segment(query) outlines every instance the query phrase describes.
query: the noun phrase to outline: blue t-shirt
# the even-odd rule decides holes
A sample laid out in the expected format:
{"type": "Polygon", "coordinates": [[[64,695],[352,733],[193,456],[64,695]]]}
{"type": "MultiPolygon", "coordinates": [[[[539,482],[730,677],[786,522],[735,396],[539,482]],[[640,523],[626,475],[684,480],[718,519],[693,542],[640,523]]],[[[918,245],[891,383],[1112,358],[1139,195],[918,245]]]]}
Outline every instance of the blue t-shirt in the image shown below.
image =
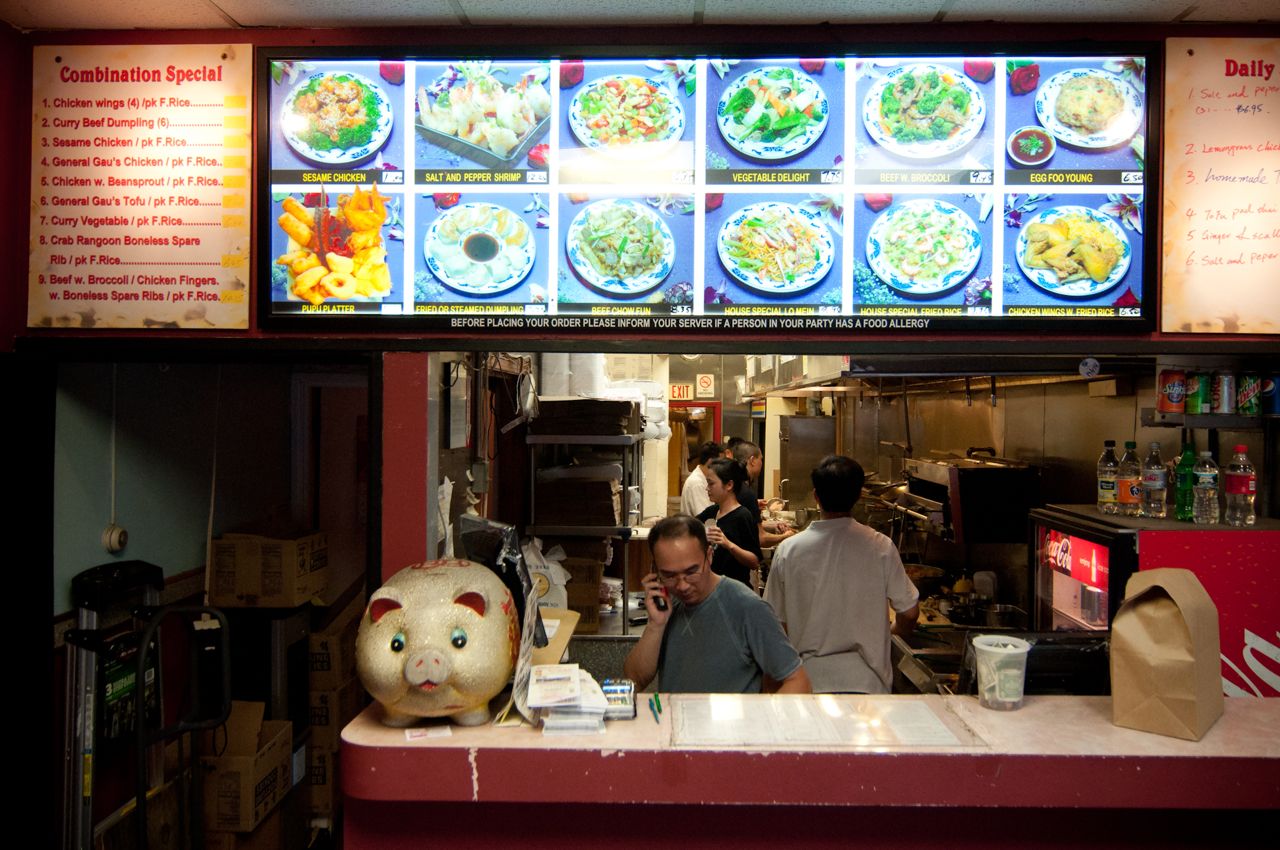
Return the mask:
{"type": "Polygon", "coordinates": [[[663,635],[658,664],[658,683],[660,691],[704,693],[760,693],[764,674],[780,682],[795,672],[801,665],[799,656],[788,640],[772,610],[753,590],[738,581],[721,579],[709,596],[696,606],[686,606],[675,598],[671,616],[663,635]]]}

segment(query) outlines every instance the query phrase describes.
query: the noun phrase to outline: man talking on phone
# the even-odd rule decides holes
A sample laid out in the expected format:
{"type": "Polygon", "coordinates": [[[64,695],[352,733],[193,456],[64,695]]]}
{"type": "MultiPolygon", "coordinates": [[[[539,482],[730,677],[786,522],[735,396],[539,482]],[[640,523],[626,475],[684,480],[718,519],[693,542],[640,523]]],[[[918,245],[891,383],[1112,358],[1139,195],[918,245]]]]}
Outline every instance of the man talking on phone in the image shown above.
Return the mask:
{"type": "Polygon", "coordinates": [[[710,570],[711,551],[702,522],[683,514],[663,519],[650,530],[648,539],[656,570],[643,578],[648,625],[624,662],[624,674],[643,690],[657,675],[659,689],[666,692],[723,693],[810,693],[811,685],[799,658],[769,606],[744,583],[724,579],[710,570]]]}

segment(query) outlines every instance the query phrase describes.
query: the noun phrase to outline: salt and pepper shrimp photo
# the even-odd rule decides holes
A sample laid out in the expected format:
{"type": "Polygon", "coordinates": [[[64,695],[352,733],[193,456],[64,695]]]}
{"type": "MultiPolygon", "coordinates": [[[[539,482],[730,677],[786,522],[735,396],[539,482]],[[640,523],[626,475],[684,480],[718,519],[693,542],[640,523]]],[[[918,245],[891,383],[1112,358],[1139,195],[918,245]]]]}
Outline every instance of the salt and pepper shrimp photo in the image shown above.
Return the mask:
{"type": "MultiPolygon", "coordinates": [[[[478,60],[449,63],[419,63],[417,69],[419,82],[416,94],[417,124],[420,137],[429,144],[486,167],[499,168],[521,168],[534,144],[548,133],[552,103],[546,84],[549,71],[545,61],[527,68],[513,67],[478,60]]],[[[439,158],[439,153],[420,148],[418,160],[439,158]]]]}

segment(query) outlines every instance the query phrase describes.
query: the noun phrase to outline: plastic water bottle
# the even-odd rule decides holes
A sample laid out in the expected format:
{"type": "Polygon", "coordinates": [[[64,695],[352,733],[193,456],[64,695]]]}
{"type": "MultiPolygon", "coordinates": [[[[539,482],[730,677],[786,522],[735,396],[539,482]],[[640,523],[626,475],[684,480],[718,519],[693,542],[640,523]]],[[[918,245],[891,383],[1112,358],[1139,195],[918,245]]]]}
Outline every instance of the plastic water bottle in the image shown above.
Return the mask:
{"type": "Polygon", "coordinates": [[[1218,478],[1218,468],[1209,451],[1202,451],[1194,467],[1194,480],[1193,521],[1197,524],[1213,525],[1219,523],[1218,478]]]}
{"type": "Polygon", "coordinates": [[[1142,501],[1142,465],[1136,453],[1136,441],[1126,441],[1124,454],[1119,461],[1116,486],[1120,515],[1136,517],[1141,515],[1142,501]]]}
{"type": "Polygon", "coordinates": [[[1182,521],[1192,521],[1194,512],[1194,469],[1196,458],[1193,446],[1189,444],[1184,444],[1182,453],[1176,465],[1174,478],[1175,484],[1175,519],[1182,521]]]}
{"type": "Polygon", "coordinates": [[[1167,497],[1168,473],[1160,453],[1160,442],[1150,442],[1149,453],[1142,466],[1142,499],[1141,512],[1142,516],[1152,518],[1165,518],[1167,514],[1167,497]]]}
{"type": "Polygon", "coordinates": [[[1233,448],[1234,454],[1230,462],[1224,469],[1224,479],[1225,503],[1224,520],[1227,525],[1239,527],[1255,524],[1256,475],[1255,468],[1247,456],[1247,447],[1241,443],[1233,448]]]}
{"type": "Polygon", "coordinates": [[[1097,506],[1100,513],[1113,515],[1119,512],[1116,487],[1117,470],[1119,462],[1114,452],[1115,440],[1104,440],[1104,449],[1098,461],[1097,468],[1097,506]]]}

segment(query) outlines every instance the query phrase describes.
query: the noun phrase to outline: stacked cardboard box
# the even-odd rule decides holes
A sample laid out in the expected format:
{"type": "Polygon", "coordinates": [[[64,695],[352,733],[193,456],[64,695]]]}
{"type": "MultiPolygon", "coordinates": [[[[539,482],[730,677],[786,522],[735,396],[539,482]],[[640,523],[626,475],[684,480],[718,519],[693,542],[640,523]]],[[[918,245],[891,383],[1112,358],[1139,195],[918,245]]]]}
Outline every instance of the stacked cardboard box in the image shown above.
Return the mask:
{"type": "Polygon", "coordinates": [[[314,818],[333,818],[340,805],[336,780],[336,764],[343,727],[358,714],[366,702],[366,694],[356,674],[355,646],[359,625],[367,603],[363,588],[354,588],[352,593],[343,594],[345,602],[331,618],[319,618],[323,623],[309,636],[311,665],[309,687],[311,732],[305,788],[307,813],[314,818]]]}
{"type": "Polygon", "coordinates": [[[539,525],[606,526],[617,526],[622,525],[621,482],[615,479],[600,480],[586,479],[538,480],[535,485],[535,514],[539,525]]]}
{"type": "Polygon", "coordinates": [[[224,608],[255,607],[272,608],[293,608],[306,603],[325,589],[327,581],[327,546],[325,534],[316,532],[286,532],[274,534],[227,533],[214,540],[210,580],[210,605],[224,608]]]}
{"type": "Polygon", "coordinates": [[[205,733],[203,752],[212,754],[200,758],[203,771],[203,809],[205,828],[210,831],[231,832],[252,832],[292,788],[292,724],[288,721],[264,720],[265,703],[233,701],[231,713],[224,727],[205,733]]]}
{"type": "Polygon", "coordinates": [[[540,396],[538,400],[539,416],[530,422],[530,432],[535,434],[600,435],[608,436],[636,434],[641,433],[640,410],[638,402],[626,400],[595,399],[579,397],[560,397],[540,396]]]}

